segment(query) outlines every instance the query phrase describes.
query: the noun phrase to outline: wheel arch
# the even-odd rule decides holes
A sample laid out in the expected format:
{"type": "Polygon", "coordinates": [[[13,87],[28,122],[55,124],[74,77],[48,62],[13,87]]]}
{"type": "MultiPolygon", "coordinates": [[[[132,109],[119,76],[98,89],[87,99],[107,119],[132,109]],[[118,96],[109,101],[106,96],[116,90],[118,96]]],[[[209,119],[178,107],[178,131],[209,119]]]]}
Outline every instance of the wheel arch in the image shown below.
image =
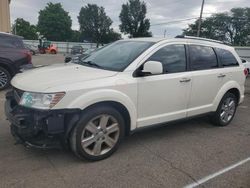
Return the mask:
{"type": "Polygon", "coordinates": [[[12,64],[10,60],[2,59],[0,59],[0,67],[4,68],[5,69],[9,72],[12,77],[15,75],[15,71],[14,71],[12,67],[11,69],[11,64],[12,64]]]}
{"type": "Polygon", "coordinates": [[[128,110],[124,105],[119,102],[115,101],[100,101],[102,102],[98,102],[93,104],[82,110],[82,114],[83,113],[89,109],[94,108],[98,108],[100,106],[110,106],[117,110],[123,117],[125,122],[125,134],[128,135],[129,135],[131,128],[131,118],[128,110]]]}
{"type": "Polygon", "coordinates": [[[237,103],[239,103],[240,99],[240,93],[239,89],[235,88],[233,88],[229,89],[226,93],[228,93],[229,92],[235,95],[237,99],[237,103]]]}
{"type": "MultiPolygon", "coordinates": [[[[79,109],[83,112],[88,109],[100,105],[106,105],[111,106],[120,112],[121,114],[124,118],[126,126],[126,134],[129,134],[130,131],[135,129],[136,127],[137,114],[135,105],[129,97],[123,93],[119,91],[108,89],[104,89],[106,90],[99,90],[91,91],[80,96],[70,103],[67,108],[79,109]]],[[[58,108],[60,108],[59,105],[58,108]]]]}
{"type": "Polygon", "coordinates": [[[229,92],[234,94],[237,98],[238,103],[242,102],[241,101],[241,95],[243,95],[242,90],[240,86],[237,82],[233,81],[231,81],[225,84],[224,85],[219,91],[217,95],[214,100],[213,104],[214,108],[213,106],[213,111],[216,111],[218,106],[219,105],[221,100],[225,94],[229,92]]]}

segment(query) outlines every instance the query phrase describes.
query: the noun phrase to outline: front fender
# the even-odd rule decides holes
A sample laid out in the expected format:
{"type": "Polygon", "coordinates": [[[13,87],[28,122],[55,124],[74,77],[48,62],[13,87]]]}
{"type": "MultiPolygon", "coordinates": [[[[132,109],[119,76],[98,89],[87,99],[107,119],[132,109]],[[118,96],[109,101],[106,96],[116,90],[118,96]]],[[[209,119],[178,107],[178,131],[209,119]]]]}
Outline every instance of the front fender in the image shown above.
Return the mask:
{"type": "Polygon", "coordinates": [[[80,108],[81,110],[85,109],[90,106],[97,103],[101,102],[110,101],[117,102],[123,105],[128,111],[130,116],[131,122],[131,130],[135,129],[136,127],[136,122],[137,116],[135,103],[130,99],[130,97],[123,93],[119,91],[110,89],[99,89],[101,90],[96,90],[85,93],[82,95],[73,100],[67,107],[68,108],[77,109],[75,108],[80,108]]]}
{"type": "Polygon", "coordinates": [[[213,102],[213,111],[216,111],[219,104],[222,98],[229,90],[234,88],[238,89],[238,90],[240,93],[240,102],[242,101],[244,96],[243,95],[241,86],[235,81],[230,81],[226,83],[225,83],[221,88],[218,93],[213,102]]]}

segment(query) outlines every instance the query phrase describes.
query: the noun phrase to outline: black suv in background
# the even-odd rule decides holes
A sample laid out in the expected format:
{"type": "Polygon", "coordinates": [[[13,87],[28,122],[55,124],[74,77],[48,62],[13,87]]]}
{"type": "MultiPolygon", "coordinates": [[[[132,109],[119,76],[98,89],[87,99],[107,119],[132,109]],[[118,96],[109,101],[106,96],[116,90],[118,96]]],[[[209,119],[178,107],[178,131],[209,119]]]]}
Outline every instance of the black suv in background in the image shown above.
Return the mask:
{"type": "Polygon", "coordinates": [[[82,46],[78,45],[77,46],[73,46],[71,49],[71,54],[74,55],[78,54],[82,54],[84,50],[82,46]]]}
{"type": "Polygon", "coordinates": [[[11,78],[16,74],[23,68],[27,66],[32,66],[31,57],[31,53],[24,47],[23,38],[19,36],[13,35],[8,33],[4,33],[0,32],[0,90],[2,90],[8,87],[10,83],[11,78]]]}

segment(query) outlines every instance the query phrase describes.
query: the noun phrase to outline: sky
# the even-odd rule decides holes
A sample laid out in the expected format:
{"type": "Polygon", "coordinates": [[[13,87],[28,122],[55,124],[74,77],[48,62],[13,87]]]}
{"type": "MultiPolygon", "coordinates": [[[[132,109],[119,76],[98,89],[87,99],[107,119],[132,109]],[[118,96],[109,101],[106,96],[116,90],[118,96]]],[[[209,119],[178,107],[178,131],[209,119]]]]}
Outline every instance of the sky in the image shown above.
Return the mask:
{"type": "MultiPolygon", "coordinates": [[[[176,23],[166,24],[166,22],[186,19],[199,17],[201,4],[202,0],[144,0],[147,6],[147,16],[150,20],[151,26],[150,30],[155,37],[163,37],[165,32],[167,37],[173,37],[182,33],[182,30],[188,26],[188,24],[193,23],[194,19],[184,21],[176,23]]],[[[113,22],[112,26],[114,30],[119,31],[119,25],[120,23],[119,16],[121,9],[122,4],[126,3],[128,0],[12,0],[10,5],[11,11],[11,18],[12,24],[16,18],[22,18],[28,21],[33,24],[37,24],[39,10],[44,9],[44,8],[48,2],[61,3],[64,9],[68,12],[71,17],[72,21],[72,29],[78,30],[79,26],[77,18],[81,7],[89,3],[104,7],[107,15],[111,18],[113,22]]],[[[207,17],[214,13],[230,11],[231,8],[240,7],[250,7],[250,0],[205,0],[204,11],[203,17],[207,17]]]]}

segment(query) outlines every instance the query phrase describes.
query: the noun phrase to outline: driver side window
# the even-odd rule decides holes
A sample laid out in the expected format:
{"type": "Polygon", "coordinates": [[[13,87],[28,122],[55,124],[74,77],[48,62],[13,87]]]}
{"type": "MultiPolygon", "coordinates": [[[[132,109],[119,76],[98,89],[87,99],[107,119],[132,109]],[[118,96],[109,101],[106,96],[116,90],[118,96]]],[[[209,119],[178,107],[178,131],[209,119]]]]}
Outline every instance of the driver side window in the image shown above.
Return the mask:
{"type": "Polygon", "coordinates": [[[181,44],[177,44],[175,45],[169,45],[162,48],[153,54],[148,60],[149,61],[158,61],[162,63],[164,73],[173,73],[182,72],[186,71],[186,53],[185,46],[181,44]]]}

